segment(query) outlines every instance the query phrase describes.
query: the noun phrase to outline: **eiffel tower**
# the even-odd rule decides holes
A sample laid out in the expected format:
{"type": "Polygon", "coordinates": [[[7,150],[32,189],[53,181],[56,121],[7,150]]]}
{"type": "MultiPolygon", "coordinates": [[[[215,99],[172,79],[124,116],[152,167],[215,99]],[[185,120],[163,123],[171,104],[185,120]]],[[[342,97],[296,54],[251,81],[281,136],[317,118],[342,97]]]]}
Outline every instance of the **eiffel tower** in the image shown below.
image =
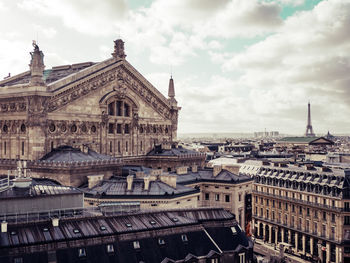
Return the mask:
{"type": "Polygon", "coordinates": [[[314,134],[311,122],[311,115],[310,102],[308,102],[308,120],[306,130],[305,136],[308,137],[315,137],[315,134],[314,134]]]}

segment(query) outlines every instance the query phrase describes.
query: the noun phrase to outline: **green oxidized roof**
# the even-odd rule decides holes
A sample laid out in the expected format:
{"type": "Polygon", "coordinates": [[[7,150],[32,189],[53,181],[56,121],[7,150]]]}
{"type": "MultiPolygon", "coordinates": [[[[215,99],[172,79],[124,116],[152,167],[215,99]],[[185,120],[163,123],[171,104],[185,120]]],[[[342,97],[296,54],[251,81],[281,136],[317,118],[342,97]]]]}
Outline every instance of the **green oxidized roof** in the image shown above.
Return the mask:
{"type": "Polygon", "coordinates": [[[283,137],[285,138],[281,138],[279,141],[283,142],[300,143],[309,143],[319,138],[317,137],[283,137]]]}

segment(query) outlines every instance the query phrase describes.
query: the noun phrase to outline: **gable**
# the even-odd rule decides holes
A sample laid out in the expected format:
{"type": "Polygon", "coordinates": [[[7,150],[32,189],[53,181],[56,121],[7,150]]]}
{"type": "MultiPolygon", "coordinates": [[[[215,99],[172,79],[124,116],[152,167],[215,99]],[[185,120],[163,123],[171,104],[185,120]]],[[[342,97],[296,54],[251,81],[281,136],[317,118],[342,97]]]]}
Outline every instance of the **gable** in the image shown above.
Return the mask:
{"type": "Polygon", "coordinates": [[[321,138],[318,138],[310,142],[310,144],[333,144],[333,142],[323,137],[319,137],[321,138]]]}
{"type": "Polygon", "coordinates": [[[143,110],[149,108],[153,109],[154,115],[144,117],[163,118],[169,119],[171,115],[170,110],[171,108],[167,99],[127,62],[125,61],[109,59],[86,69],[71,76],[49,85],[49,89],[55,94],[51,98],[48,107],[48,111],[54,113],[61,113],[66,112],[77,113],[81,112],[81,106],[84,105],[84,113],[101,114],[103,104],[108,102],[103,98],[113,91],[125,93],[140,104],[140,112],[148,112],[143,110]]]}

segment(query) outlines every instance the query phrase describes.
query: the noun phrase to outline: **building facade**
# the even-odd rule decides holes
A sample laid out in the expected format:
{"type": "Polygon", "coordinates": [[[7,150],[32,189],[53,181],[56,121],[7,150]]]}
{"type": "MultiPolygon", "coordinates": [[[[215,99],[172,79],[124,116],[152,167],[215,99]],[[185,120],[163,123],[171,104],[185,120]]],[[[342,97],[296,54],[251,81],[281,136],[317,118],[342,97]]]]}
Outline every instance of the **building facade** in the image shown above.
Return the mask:
{"type": "Polygon", "coordinates": [[[304,258],[319,260],[323,262],[333,262],[340,263],[349,261],[350,232],[349,228],[350,220],[349,206],[350,190],[350,171],[339,170],[335,171],[326,168],[302,167],[291,166],[284,164],[273,164],[266,163],[259,165],[252,165],[250,170],[248,165],[244,167],[246,174],[250,173],[254,179],[253,190],[253,232],[256,237],[277,245],[281,244],[290,252],[304,258]]]}
{"type": "Polygon", "coordinates": [[[44,54],[34,42],[34,50],[31,54],[30,70],[0,81],[0,159],[15,159],[38,160],[53,149],[63,145],[74,146],[83,144],[100,153],[115,156],[145,155],[157,143],[170,143],[176,140],[179,108],[175,99],[174,84],[173,79],[170,80],[168,99],[164,96],[141,75],[125,58],[124,42],[119,39],[115,41],[114,51],[111,58],[98,63],[84,63],[54,67],[45,71],[44,54]]]}

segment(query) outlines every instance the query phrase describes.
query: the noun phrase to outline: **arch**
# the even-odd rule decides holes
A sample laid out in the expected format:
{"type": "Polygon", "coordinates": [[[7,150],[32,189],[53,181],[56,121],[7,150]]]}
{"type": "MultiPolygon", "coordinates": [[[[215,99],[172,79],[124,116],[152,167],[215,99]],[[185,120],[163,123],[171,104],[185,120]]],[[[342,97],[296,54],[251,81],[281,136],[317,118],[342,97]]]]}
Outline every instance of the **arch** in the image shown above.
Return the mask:
{"type": "Polygon", "coordinates": [[[102,97],[101,98],[99,102],[101,108],[103,108],[107,107],[108,104],[114,100],[120,100],[129,102],[132,107],[138,111],[138,110],[140,106],[137,99],[133,96],[130,94],[125,94],[124,92],[122,95],[120,90],[113,90],[107,93],[102,97]]]}

